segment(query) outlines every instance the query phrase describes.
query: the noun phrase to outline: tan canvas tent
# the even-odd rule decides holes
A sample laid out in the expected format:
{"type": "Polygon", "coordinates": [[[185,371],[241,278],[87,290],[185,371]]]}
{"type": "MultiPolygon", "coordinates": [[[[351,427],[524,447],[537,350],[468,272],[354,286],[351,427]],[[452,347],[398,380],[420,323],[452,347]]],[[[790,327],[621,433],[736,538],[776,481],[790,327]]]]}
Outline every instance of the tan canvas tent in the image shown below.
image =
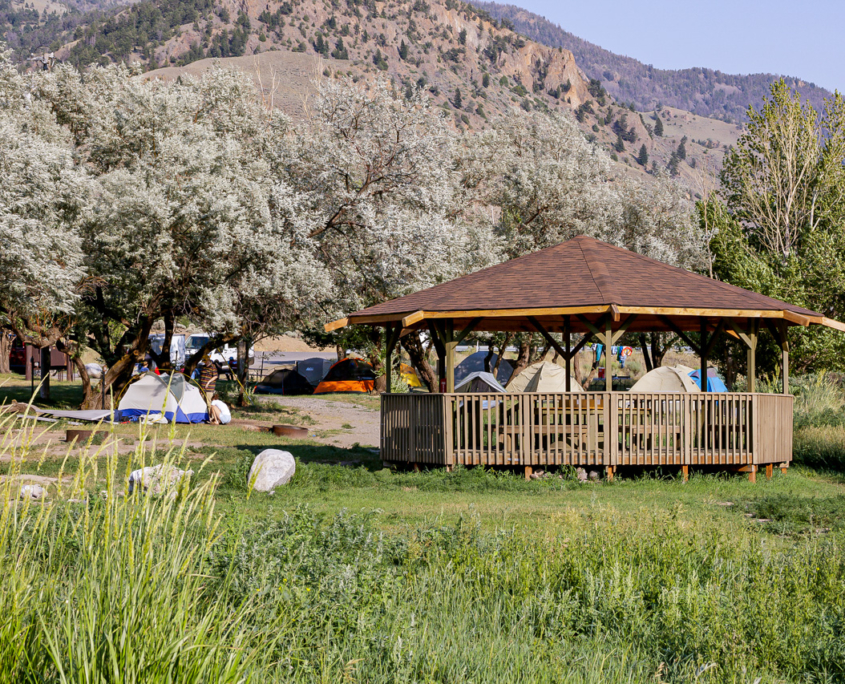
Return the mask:
{"type": "MultiPolygon", "coordinates": [[[[546,361],[540,361],[525,368],[508,386],[508,392],[566,392],[566,370],[557,364],[546,361]]],[[[570,381],[571,392],[584,392],[583,387],[571,376],[570,381]]]]}
{"type": "Polygon", "coordinates": [[[683,366],[672,367],[664,366],[655,369],[647,373],[630,388],[629,392],[700,392],[699,388],[695,381],[688,375],[690,369],[683,366]]]}

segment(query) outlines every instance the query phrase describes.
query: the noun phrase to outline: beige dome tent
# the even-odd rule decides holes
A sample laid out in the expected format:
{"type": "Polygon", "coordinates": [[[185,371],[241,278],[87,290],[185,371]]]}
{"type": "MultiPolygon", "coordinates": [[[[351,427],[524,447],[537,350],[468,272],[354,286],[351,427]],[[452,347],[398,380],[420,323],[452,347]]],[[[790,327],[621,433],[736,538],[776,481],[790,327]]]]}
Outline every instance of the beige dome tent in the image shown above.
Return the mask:
{"type": "MultiPolygon", "coordinates": [[[[557,364],[545,361],[540,361],[525,368],[508,386],[508,392],[566,392],[566,370],[557,364]]],[[[571,376],[570,387],[570,392],[584,392],[583,387],[571,376]]]]}
{"type": "Polygon", "coordinates": [[[664,366],[655,369],[647,373],[630,388],[629,392],[684,392],[691,393],[700,391],[698,385],[688,374],[689,369],[681,366],[674,367],[664,366]]]}

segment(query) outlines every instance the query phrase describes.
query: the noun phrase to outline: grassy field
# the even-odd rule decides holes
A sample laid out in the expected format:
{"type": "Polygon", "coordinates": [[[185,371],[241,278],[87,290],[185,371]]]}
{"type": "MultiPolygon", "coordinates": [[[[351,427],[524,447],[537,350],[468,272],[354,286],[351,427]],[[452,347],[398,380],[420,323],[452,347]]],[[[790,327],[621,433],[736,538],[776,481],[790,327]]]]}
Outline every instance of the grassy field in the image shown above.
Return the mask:
{"type": "MultiPolygon", "coordinates": [[[[237,428],[115,426],[78,451],[44,440],[59,437],[64,423],[20,430],[19,423],[0,425],[0,469],[4,477],[0,523],[0,571],[6,579],[0,592],[0,681],[259,682],[845,682],[845,478],[842,474],[845,422],[838,423],[839,395],[809,381],[796,386],[796,447],[814,467],[799,465],[751,485],[744,476],[694,474],[687,484],[671,472],[581,484],[569,473],[528,483],[517,474],[466,470],[413,473],[385,470],[372,448],[337,448],[311,439],[297,441],[237,428]],[[192,468],[197,474],[177,498],[122,496],[129,469],[162,461],[192,468]],[[246,473],[256,453],[269,446],[288,449],[298,458],[296,478],[272,495],[247,491],[246,473]],[[15,503],[18,485],[32,475],[53,479],[48,503],[15,503]]],[[[308,413],[271,405],[234,413],[238,421],[264,415],[278,423],[280,410],[301,425],[308,413]]],[[[55,402],[73,402],[76,387],[54,386],[55,402]]]]}

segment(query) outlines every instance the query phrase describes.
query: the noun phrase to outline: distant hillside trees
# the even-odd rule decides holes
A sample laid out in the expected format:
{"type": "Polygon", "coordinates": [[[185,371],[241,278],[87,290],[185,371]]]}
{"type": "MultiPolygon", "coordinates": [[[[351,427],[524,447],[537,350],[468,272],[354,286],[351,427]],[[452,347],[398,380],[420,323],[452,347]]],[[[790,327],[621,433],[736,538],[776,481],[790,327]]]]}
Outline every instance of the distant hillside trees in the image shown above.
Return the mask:
{"type": "Polygon", "coordinates": [[[657,137],[662,137],[664,133],[664,128],[661,117],[657,112],[654,128],[654,135],[659,136],[657,137]]]}
{"type": "Polygon", "coordinates": [[[645,144],[643,144],[640,149],[639,153],[637,157],[637,161],[642,167],[647,168],[649,159],[649,155],[647,150],[645,144]]]}

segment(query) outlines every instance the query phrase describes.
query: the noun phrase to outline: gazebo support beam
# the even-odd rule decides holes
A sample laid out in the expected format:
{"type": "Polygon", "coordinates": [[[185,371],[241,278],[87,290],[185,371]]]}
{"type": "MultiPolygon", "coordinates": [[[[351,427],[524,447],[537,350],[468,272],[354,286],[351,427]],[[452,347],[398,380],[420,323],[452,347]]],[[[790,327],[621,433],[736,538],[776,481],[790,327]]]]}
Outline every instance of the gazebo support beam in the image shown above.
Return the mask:
{"type": "MultiPolygon", "coordinates": [[[[740,340],[744,342],[747,348],[747,392],[755,392],[756,378],[756,348],[758,340],[760,321],[759,319],[750,319],[748,322],[748,330],[742,330],[733,319],[723,319],[740,340]]],[[[787,366],[788,364],[788,355],[787,357],[787,366]]]]}
{"type": "Polygon", "coordinates": [[[766,320],[766,324],[778,343],[782,352],[782,393],[786,395],[789,394],[789,348],[787,332],[787,324],[783,321],[774,321],[766,320]]]}
{"type": "MultiPolygon", "coordinates": [[[[566,316],[564,320],[564,330],[563,335],[566,348],[564,350],[559,344],[536,318],[530,316],[528,319],[537,332],[542,335],[549,344],[557,353],[565,359],[567,375],[566,380],[566,392],[571,391],[571,378],[572,370],[571,361],[594,336],[592,332],[585,334],[582,339],[574,348],[571,348],[570,331],[570,317],[566,316]]],[[[632,321],[628,320],[626,323],[626,330],[632,321]]]]}
{"type": "Polygon", "coordinates": [[[399,339],[402,329],[401,324],[396,324],[387,328],[386,333],[386,363],[385,367],[386,385],[385,392],[390,394],[392,386],[392,353],[399,339]]]}
{"type": "Polygon", "coordinates": [[[439,366],[439,380],[446,380],[446,393],[453,393],[455,389],[455,354],[456,348],[475,328],[483,319],[477,316],[469,322],[465,328],[456,335],[454,328],[454,320],[428,320],[429,327],[438,354],[439,366]]]}

